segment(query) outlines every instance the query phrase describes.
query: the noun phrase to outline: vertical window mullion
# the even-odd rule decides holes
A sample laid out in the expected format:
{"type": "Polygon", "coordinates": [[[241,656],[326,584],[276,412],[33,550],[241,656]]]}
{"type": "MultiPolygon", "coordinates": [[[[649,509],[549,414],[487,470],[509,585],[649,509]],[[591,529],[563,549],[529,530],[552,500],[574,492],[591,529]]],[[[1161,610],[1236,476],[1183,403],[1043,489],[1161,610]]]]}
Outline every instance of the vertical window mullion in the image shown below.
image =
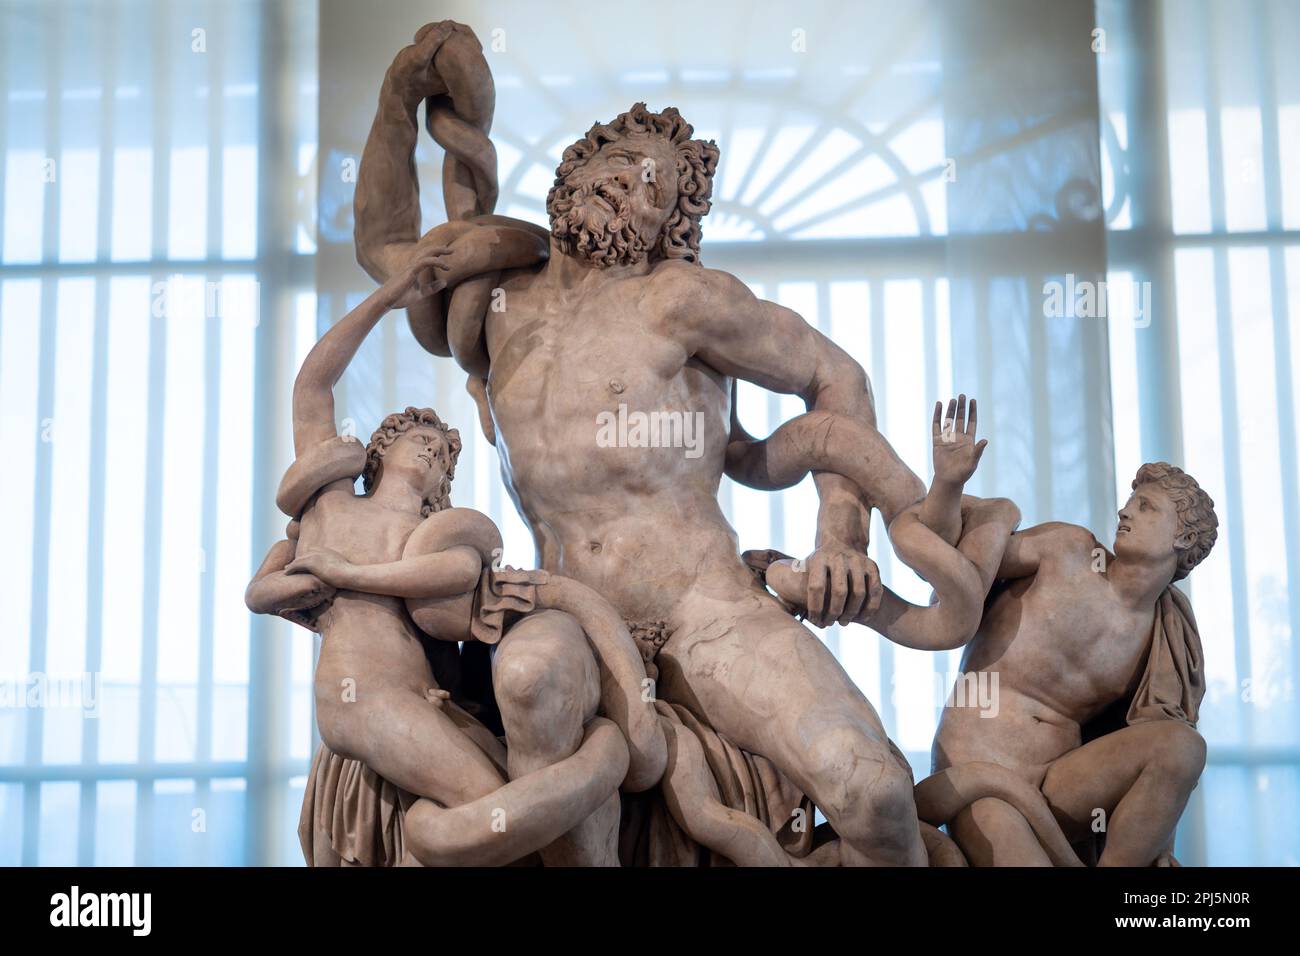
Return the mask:
{"type": "MultiPolygon", "coordinates": [[[[1286,247],[1282,242],[1270,241],[1269,249],[1270,300],[1273,314],[1274,352],[1284,533],[1286,543],[1287,613],[1292,638],[1289,678],[1294,682],[1300,675],[1300,584],[1300,477],[1296,449],[1297,432],[1291,364],[1291,331],[1286,269],[1286,247]]],[[[1274,35],[1266,4],[1255,0],[1252,17],[1254,46],[1257,50],[1257,88],[1260,102],[1263,173],[1267,227],[1271,236],[1283,231],[1281,152],[1278,127],[1279,117],[1276,87],[1277,59],[1271,40],[1274,35]]],[[[1296,701],[1296,717],[1300,719],[1300,701],[1296,701]]]]}
{"type": "MultiPolygon", "coordinates": [[[[926,395],[929,400],[946,402],[949,397],[940,390],[938,363],[938,335],[936,277],[931,274],[922,277],[922,297],[923,351],[926,357],[924,373],[926,395]]],[[[932,686],[939,688],[939,694],[930,700],[936,730],[946,699],[949,661],[951,656],[948,652],[936,652],[931,654],[934,682],[932,686]]],[[[932,461],[922,474],[923,480],[932,478],[932,461]]]]}
{"type": "MultiPolygon", "coordinates": [[[[85,671],[98,680],[100,704],[103,691],[102,675],[105,475],[108,429],[107,414],[108,346],[111,277],[101,272],[95,277],[95,337],[92,359],[89,496],[87,540],[87,574],[85,671]]],[[[115,2],[104,6],[99,37],[102,59],[97,211],[96,261],[101,265],[111,258],[112,220],[115,152],[116,80],[118,49],[118,7],[115,2]]],[[[78,849],[78,865],[87,866],[94,864],[97,802],[97,784],[92,778],[82,781],[78,849]]],[[[83,719],[82,752],[83,765],[99,763],[99,719],[83,719]]]]}
{"type": "MultiPolygon", "coordinates": [[[[200,537],[201,557],[198,620],[199,644],[195,760],[200,765],[211,762],[214,700],[213,677],[216,563],[217,558],[218,464],[220,433],[221,326],[226,305],[225,274],[205,271],[203,320],[205,324],[202,505],[200,537]],[[215,300],[210,292],[214,280],[218,294],[215,300]]],[[[205,13],[215,47],[207,55],[208,77],[208,149],[206,258],[210,264],[223,259],[223,182],[222,175],[224,150],[223,105],[224,100],[223,55],[229,46],[224,41],[221,5],[208,2],[205,13]]],[[[207,777],[195,780],[195,801],[198,808],[208,805],[212,784],[207,777]]]]}
{"type": "MultiPolygon", "coordinates": [[[[1250,629],[1241,464],[1237,425],[1239,419],[1227,249],[1223,243],[1214,243],[1213,262],[1223,433],[1225,510],[1229,529],[1230,569],[1233,599],[1235,667],[1238,680],[1250,673],[1250,629]]],[[[1206,4],[1201,6],[1201,18],[1205,87],[1204,91],[1211,211],[1211,230],[1216,235],[1226,235],[1225,173],[1220,115],[1219,67],[1220,59],[1212,12],[1206,4]]],[[[1247,747],[1254,741],[1254,713],[1245,707],[1240,694],[1234,694],[1240,727],[1245,728],[1247,747]]]]}
{"type": "MultiPolygon", "coordinates": [[[[284,330],[291,327],[290,270],[296,236],[292,223],[292,202],[285,198],[283,171],[295,168],[294,135],[282,116],[279,103],[292,101],[288,85],[294,82],[292,72],[281,67],[292,60],[293,7],[265,3],[257,14],[258,80],[258,187],[257,230],[259,309],[255,338],[252,514],[253,524],[251,566],[259,565],[267,543],[281,533],[284,520],[275,507],[270,476],[279,473],[291,437],[279,401],[283,393],[281,375],[292,346],[284,330]]],[[[287,647],[275,634],[281,622],[254,615],[250,630],[250,643],[246,813],[244,863],[251,865],[270,865],[278,860],[278,827],[284,806],[283,795],[289,777],[284,728],[288,704],[286,692],[290,685],[287,647]]]]}
{"type": "MultiPolygon", "coordinates": [[[[1027,323],[1029,366],[1027,379],[1032,383],[1030,406],[1034,468],[1033,480],[1035,513],[1051,521],[1056,513],[1054,506],[1054,450],[1052,413],[1053,407],[1048,367],[1052,358],[1052,343],[1047,333],[1046,320],[1040,307],[1038,316],[1030,314],[1027,323]]],[[[1032,303],[1035,292],[1044,289],[1044,275],[1030,275],[1026,291],[1032,303]]],[[[1056,319],[1060,325],[1073,321],[1081,325],[1090,320],[1077,318],[1071,319],[1056,319]]],[[[1073,306],[1067,306],[1067,314],[1074,314],[1073,306]]],[[[990,392],[990,412],[993,407],[993,396],[990,392]]]]}
{"type": "MultiPolygon", "coordinates": [[[[166,316],[152,315],[149,342],[148,438],[145,459],[146,506],[145,513],[138,759],[143,766],[154,763],[156,733],[158,649],[160,601],[163,447],[166,376],[167,333],[166,316]]],[[[167,4],[155,3],[150,6],[154,29],[152,90],[152,125],[153,184],[151,238],[152,259],[159,264],[168,258],[171,131],[171,15],[167,4]]],[[[154,780],[142,777],[137,786],[136,815],[136,865],[151,865],[154,856],[153,837],[154,780]]],[[[166,270],[155,265],[150,274],[154,289],[167,281],[166,270]]]]}
{"type": "MultiPolygon", "coordinates": [[[[55,393],[58,278],[47,274],[41,280],[39,368],[35,448],[31,620],[29,639],[29,671],[33,674],[45,672],[48,621],[53,455],[52,442],[46,440],[45,423],[53,420],[55,393]]],[[[60,156],[61,80],[62,56],[57,40],[61,35],[61,10],[55,10],[45,22],[44,48],[47,59],[46,122],[46,160],[60,156]]],[[[41,783],[35,781],[27,783],[24,794],[24,817],[23,866],[37,865],[39,857],[41,783]]],[[[58,254],[59,193],[55,182],[44,184],[42,265],[56,263],[58,254]]],[[[27,713],[26,740],[26,764],[36,767],[43,762],[44,712],[37,710],[27,713]]]]}
{"type": "MultiPolygon", "coordinates": [[[[812,317],[804,317],[814,324],[823,335],[830,337],[832,324],[830,291],[828,282],[824,275],[819,274],[815,281],[815,292],[816,314],[812,317]]],[[[828,648],[838,661],[841,656],[841,640],[842,628],[837,624],[833,624],[823,632],[823,638],[828,648]]],[[[784,539],[785,520],[782,514],[779,523],[774,512],[773,523],[774,528],[779,528],[783,544],[776,546],[781,550],[785,550],[784,539]]],[[[782,423],[779,397],[773,394],[776,403],[771,420],[775,423],[774,428],[782,423]]],[[[773,498],[781,498],[781,494],[774,494],[773,498]]]]}
{"type": "MultiPolygon", "coordinates": [[[[873,383],[876,403],[876,420],[882,425],[887,420],[888,390],[887,366],[885,361],[884,274],[869,275],[869,324],[871,365],[870,376],[873,383]]],[[[878,709],[882,722],[891,737],[897,737],[898,719],[895,690],[895,668],[896,644],[887,640],[879,640],[880,699],[878,709]]],[[[884,581],[891,581],[895,558],[883,536],[875,546],[880,574],[884,581]]],[[[877,529],[884,528],[882,519],[875,522],[877,529]]]]}

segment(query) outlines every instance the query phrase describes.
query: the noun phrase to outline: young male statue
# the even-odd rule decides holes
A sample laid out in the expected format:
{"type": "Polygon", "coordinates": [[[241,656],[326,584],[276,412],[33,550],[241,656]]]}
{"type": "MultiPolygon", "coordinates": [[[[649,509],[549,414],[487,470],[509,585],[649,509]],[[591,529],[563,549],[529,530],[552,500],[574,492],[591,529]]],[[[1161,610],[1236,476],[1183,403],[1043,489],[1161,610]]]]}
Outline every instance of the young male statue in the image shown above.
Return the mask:
{"type": "Polygon", "coordinates": [[[1040,792],[1065,837],[1047,838],[1004,799],[979,798],[947,822],[956,841],[974,865],[1079,865],[1060,848],[1104,833],[1100,866],[1142,866],[1172,862],[1173,831],[1205,764],[1205,744],[1195,728],[1205,687],[1201,644],[1188,599],[1175,585],[1209,554],[1218,533],[1212,499],[1181,469],[1159,461],[1142,465],[1132,484],[1132,494],[1120,511],[1112,551],[1106,551],[1084,527],[1050,522],[1008,535],[996,575],[1002,580],[989,601],[979,630],[964,652],[961,681],[982,680],[990,684],[998,702],[995,714],[962,705],[956,693],[944,710],[933,749],[935,775],[918,785],[917,798],[924,818],[929,804],[962,805],[955,797],[993,764],[1012,771],[1024,786],[1040,792]]]}

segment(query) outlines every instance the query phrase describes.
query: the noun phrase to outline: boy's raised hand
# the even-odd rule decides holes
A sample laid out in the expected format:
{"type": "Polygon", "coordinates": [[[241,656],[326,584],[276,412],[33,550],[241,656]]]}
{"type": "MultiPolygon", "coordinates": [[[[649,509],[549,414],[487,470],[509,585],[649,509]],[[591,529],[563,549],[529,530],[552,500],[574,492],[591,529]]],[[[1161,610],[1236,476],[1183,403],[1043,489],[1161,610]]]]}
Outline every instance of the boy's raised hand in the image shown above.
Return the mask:
{"type": "Polygon", "coordinates": [[[968,414],[966,396],[962,393],[958,398],[949,400],[946,416],[941,402],[936,402],[932,424],[932,437],[935,480],[948,485],[962,486],[974,474],[987,443],[987,438],[976,442],[977,404],[975,398],[970,400],[968,414]]]}

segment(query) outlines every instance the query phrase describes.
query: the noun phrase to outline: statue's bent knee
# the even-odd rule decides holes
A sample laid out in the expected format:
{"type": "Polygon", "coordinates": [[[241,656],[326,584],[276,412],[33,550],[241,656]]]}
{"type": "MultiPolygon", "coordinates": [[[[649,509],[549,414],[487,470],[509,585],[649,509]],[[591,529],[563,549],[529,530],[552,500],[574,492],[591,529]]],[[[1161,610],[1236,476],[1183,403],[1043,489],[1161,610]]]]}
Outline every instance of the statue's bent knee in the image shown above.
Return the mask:
{"type": "Polygon", "coordinates": [[[565,613],[544,610],[520,622],[504,637],[494,656],[492,669],[494,693],[513,748],[520,745],[531,750],[555,750],[555,759],[571,753],[581,736],[583,725],[595,714],[599,704],[600,678],[596,662],[577,623],[565,613]]]}

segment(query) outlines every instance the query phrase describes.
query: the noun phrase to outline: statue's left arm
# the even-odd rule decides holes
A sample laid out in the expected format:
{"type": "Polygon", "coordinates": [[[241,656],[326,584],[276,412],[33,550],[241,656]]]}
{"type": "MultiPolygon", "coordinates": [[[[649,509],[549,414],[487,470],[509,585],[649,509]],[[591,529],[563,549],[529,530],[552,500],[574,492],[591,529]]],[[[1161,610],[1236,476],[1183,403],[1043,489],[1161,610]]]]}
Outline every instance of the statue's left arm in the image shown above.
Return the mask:
{"type": "Polygon", "coordinates": [[[471,591],[478,585],[483,565],[479,553],[468,546],[456,546],[443,551],[406,556],[396,561],[368,564],[356,564],[334,551],[319,549],[290,562],[284,569],[288,575],[311,574],[332,587],[367,593],[414,599],[456,596],[471,591]]]}
{"type": "MultiPolygon", "coordinates": [[[[356,255],[359,263],[377,282],[385,282],[428,246],[442,244],[462,233],[448,229],[472,223],[525,232],[537,251],[521,259],[496,249],[451,297],[437,293],[406,303],[412,334],[425,349],[438,356],[452,356],[475,377],[486,375],[486,358],[479,347],[483,314],[500,270],[525,266],[545,257],[549,234],[531,223],[492,215],[498,191],[495,148],[488,137],[495,101],[494,84],[477,37],[467,26],[449,21],[427,24],[417,32],[413,43],[399,51],[385,75],[374,120],[361,158],[354,201],[356,255]],[[421,213],[415,155],[418,136],[418,106],[425,102],[426,126],[433,139],[444,148],[442,191],[448,221],[421,237],[421,213]]],[[[458,279],[448,276],[448,287],[456,287],[458,279]]]]}
{"type": "MultiPolygon", "coordinates": [[[[835,413],[865,424],[877,438],[874,403],[866,373],[850,356],[791,309],[755,297],[741,281],[724,272],[683,266],[672,269],[675,324],[689,352],[719,371],[777,392],[800,395],[810,411],[835,413]]],[[[924,484],[881,437],[873,446],[872,486],[864,489],[841,475],[814,471],[820,502],[816,551],[809,560],[808,619],[820,626],[853,620],[864,607],[879,600],[879,581],[874,565],[866,558],[871,506],[879,507],[887,522],[926,493],[924,484]]],[[[728,474],[741,482],[762,487],[767,479],[761,444],[740,442],[728,449],[728,474]]],[[[823,440],[835,440],[829,430],[823,440]]]]}

